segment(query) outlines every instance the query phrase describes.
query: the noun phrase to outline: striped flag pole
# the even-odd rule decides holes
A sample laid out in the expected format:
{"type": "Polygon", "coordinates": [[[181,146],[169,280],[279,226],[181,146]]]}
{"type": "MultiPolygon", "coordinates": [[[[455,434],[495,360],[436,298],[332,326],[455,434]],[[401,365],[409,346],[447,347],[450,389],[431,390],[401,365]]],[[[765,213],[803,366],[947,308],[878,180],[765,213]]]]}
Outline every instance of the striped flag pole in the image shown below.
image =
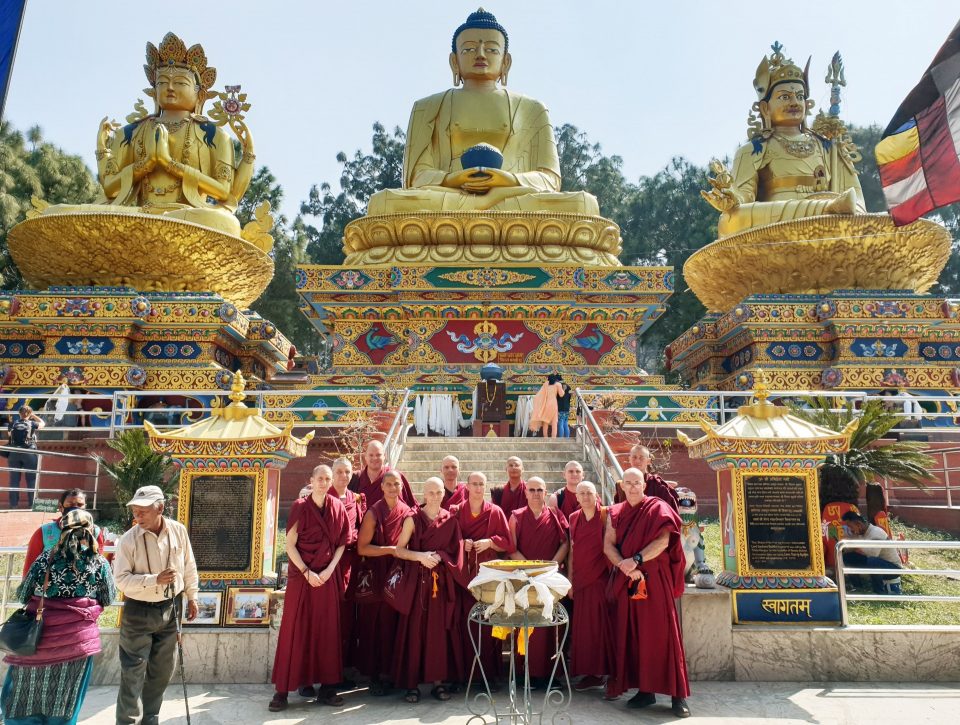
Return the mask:
{"type": "Polygon", "coordinates": [[[15,57],[16,49],[26,5],[26,0],[0,0],[0,121],[4,116],[5,104],[15,57]]]}
{"type": "Polygon", "coordinates": [[[960,22],[958,22],[920,81],[900,106],[875,149],[880,178],[889,211],[897,226],[907,225],[934,209],[960,201],[960,22]]]}

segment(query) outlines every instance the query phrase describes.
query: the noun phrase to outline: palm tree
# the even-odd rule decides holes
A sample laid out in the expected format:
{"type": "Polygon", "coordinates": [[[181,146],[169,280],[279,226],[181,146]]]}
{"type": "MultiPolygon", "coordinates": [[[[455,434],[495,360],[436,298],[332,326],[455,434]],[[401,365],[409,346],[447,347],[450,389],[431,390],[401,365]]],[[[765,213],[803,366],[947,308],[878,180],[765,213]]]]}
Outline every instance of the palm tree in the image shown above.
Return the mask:
{"type": "Polygon", "coordinates": [[[858,422],[851,435],[849,451],[842,453],[828,455],[820,471],[820,507],[833,502],[844,502],[859,506],[861,485],[879,485],[878,479],[890,479],[925,488],[927,483],[938,480],[931,470],[935,461],[925,453],[926,445],[919,441],[897,441],[875,444],[899,422],[899,416],[885,407],[881,400],[868,400],[860,410],[855,410],[852,403],[845,403],[837,409],[835,399],[819,396],[804,399],[805,406],[790,405],[794,414],[814,424],[838,431],[842,430],[854,420],[858,422]]]}
{"type": "Polygon", "coordinates": [[[94,456],[113,481],[116,500],[120,508],[120,518],[125,521],[127,528],[132,522],[132,516],[127,505],[139,487],[151,485],[159,486],[165,493],[169,493],[177,479],[177,473],[169,456],[155,452],[149,446],[145,432],[140,428],[125,430],[117,437],[108,441],[110,447],[121,454],[121,458],[112,462],[100,456],[94,456]]]}

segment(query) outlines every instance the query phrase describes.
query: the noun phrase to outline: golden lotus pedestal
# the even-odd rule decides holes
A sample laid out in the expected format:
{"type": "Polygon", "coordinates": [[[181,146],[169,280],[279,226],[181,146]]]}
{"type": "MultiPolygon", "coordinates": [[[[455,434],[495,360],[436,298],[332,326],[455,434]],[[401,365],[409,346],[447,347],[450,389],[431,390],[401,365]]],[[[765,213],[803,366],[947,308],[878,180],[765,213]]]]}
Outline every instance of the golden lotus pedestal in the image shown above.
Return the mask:
{"type": "MultiPolygon", "coordinates": [[[[942,297],[924,294],[937,280],[950,254],[950,235],[941,225],[924,219],[898,229],[886,213],[850,216],[821,216],[770,225],[716,241],[691,256],[684,267],[685,279],[710,312],[667,347],[668,365],[698,390],[752,390],[755,370],[761,367],[768,373],[773,390],[844,389],[874,391],[889,389],[914,391],[944,396],[944,403],[930,406],[946,412],[952,392],[960,385],[960,327],[956,306],[942,297]]],[[[930,423],[945,426],[950,418],[944,417],[930,423]]]]}
{"type": "Polygon", "coordinates": [[[128,286],[142,292],[213,292],[241,308],[247,308],[263,293],[273,276],[274,263],[267,253],[243,239],[188,221],[140,213],[81,212],[39,215],[15,226],[8,234],[9,248],[25,279],[35,288],[54,286],[128,286]]]}
{"type": "Polygon", "coordinates": [[[621,243],[619,226],[603,217],[567,213],[490,211],[486,212],[441,212],[403,213],[364,217],[347,225],[344,234],[344,249],[347,265],[402,263],[412,264],[435,263],[564,263],[618,266],[621,243]]]}

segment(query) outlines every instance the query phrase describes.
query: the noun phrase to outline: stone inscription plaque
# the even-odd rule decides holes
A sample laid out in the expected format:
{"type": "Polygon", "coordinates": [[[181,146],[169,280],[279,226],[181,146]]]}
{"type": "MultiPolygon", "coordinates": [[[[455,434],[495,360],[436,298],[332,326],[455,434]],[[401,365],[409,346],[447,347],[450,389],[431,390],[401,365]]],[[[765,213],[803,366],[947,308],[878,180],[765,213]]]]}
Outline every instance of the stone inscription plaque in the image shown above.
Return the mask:
{"type": "Polygon", "coordinates": [[[746,541],[749,566],[755,570],[807,570],[812,564],[809,537],[809,524],[807,510],[807,485],[805,477],[777,475],[753,475],[743,477],[746,512],[746,541]]]}
{"type": "Polygon", "coordinates": [[[189,533],[199,571],[231,571],[242,572],[250,569],[253,531],[254,499],[256,477],[252,475],[204,475],[191,478],[189,533]]]}

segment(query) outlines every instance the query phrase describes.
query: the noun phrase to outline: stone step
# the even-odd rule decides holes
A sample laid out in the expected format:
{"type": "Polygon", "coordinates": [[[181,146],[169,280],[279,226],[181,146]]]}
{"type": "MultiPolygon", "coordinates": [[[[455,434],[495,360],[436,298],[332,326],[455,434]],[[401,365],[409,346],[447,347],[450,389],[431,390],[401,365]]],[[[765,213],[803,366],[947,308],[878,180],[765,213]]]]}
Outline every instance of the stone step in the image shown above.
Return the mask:
{"type": "MultiPolygon", "coordinates": [[[[439,470],[442,460],[448,455],[455,455],[460,462],[462,469],[468,465],[481,465],[505,467],[507,459],[512,456],[505,453],[493,453],[486,451],[464,451],[460,452],[448,451],[439,452],[429,451],[405,451],[401,457],[404,462],[409,464],[414,462],[421,463],[425,466],[434,466],[439,470]]],[[[517,454],[525,464],[542,463],[554,463],[559,462],[561,469],[569,460],[580,460],[580,451],[572,452],[565,451],[559,453],[533,452],[522,455],[517,454]]]]}
{"type": "Polygon", "coordinates": [[[575,448],[579,448],[580,444],[574,439],[499,438],[451,438],[439,437],[433,438],[409,437],[406,441],[406,448],[423,449],[432,449],[465,448],[482,449],[520,448],[526,450],[565,450],[575,448]]]}

